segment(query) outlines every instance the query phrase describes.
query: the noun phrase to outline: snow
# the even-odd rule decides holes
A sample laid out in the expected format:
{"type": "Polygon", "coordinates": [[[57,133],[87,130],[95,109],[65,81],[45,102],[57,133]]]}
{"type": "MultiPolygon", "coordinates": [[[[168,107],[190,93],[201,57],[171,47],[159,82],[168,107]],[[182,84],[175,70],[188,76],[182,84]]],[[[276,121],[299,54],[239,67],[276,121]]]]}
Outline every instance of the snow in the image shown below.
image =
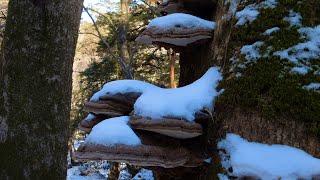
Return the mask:
{"type": "Polygon", "coordinates": [[[301,22],[302,18],[300,13],[297,13],[292,10],[289,11],[289,16],[282,19],[289,22],[291,27],[294,26],[300,26],[301,28],[302,24],[301,22]]]}
{"type": "Polygon", "coordinates": [[[154,180],[153,174],[151,170],[147,170],[142,168],[139,173],[138,173],[132,178],[135,180],[154,180]]]}
{"type": "Polygon", "coordinates": [[[86,118],[83,120],[90,121],[91,121],[96,118],[94,115],[90,114],[88,114],[86,118]]]}
{"type": "Polygon", "coordinates": [[[145,90],[150,89],[154,89],[158,88],[158,87],[149,83],[141,81],[135,80],[120,80],[116,81],[112,81],[108,83],[105,84],[101,90],[96,93],[91,97],[90,101],[95,101],[99,100],[99,97],[108,94],[124,93],[131,92],[139,92],[143,93],[145,90]]]}
{"type": "Polygon", "coordinates": [[[245,55],[246,60],[250,61],[252,60],[256,60],[261,57],[260,52],[259,54],[260,47],[265,43],[261,41],[258,41],[251,45],[246,45],[241,48],[240,52],[245,55]]]}
{"type": "Polygon", "coordinates": [[[284,145],[270,145],[252,142],[249,142],[238,135],[234,134],[227,134],[226,138],[222,140],[218,143],[218,148],[225,150],[226,153],[220,150],[220,155],[222,159],[222,165],[227,171],[231,166],[233,171],[228,173],[229,176],[234,176],[238,177],[247,176],[253,176],[263,180],[276,179],[282,179],[286,180],[295,179],[311,179],[313,176],[320,175],[320,160],[313,157],[302,150],[284,145]]]}
{"type": "Polygon", "coordinates": [[[236,13],[236,19],[238,19],[238,22],[235,24],[240,26],[246,24],[247,22],[251,23],[252,22],[256,19],[260,12],[257,9],[257,8],[256,4],[251,4],[247,6],[243,9],[243,10],[236,13]]]}
{"type": "Polygon", "coordinates": [[[298,66],[294,67],[291,69],[291,73],[295,73],[303,75],[305,75],[309,72],[310,68],[306,66],[296,67],[298,66]]]}
{"type": "Polygon", "coordinates": [[[226,0],[224,4],[225,4],[226,7],[229,3],[229,8],[228,13],[223,16],[222,18],[228,20],[233,16],[234,16],[237,10],[239,4],[239,0],[226,0]]]}
{"type": "Polygon", "coordinates": [[[262,34],[267,35],[273,34],[272,33],[277,31],[281,29],[278,27],[274,27],[272,28],[271,28],[267,30],[262,34]]]}
{"type": "Polygon", "coordinates": [[[247,5],[244,9],[236,13],[236,19],[238,19],[236,25],[240,26],[244,25],[249,22],[249,23],[253,22],[257,18],[260,13],[258,10],[262,8],[264,9],[269,8],[275,8],[277,4],[277,0],[267,0],[263,1],[258,4],[255,3],[247,5]]]}
{"type": "Polygon", "coordinates": [[[309,90],[313,90],[320,89],[320,83],[310,83],[309,85],[303,86],[303,89],[309,90]]]}
{"type": "Polygon", "coordinates": [[[128,125],[129,117],[127,116],[122,116],[120,117],[112,118],[105,120],[94,126],[91,133],[89,134],[84,143],[94,144],[106,146],[112,146],[118,144],[123,144],[131,146],[141,145],[141,141],[131,128],[128,125]]]}
{"type": "Polygon", "coordinates": [[[154,19],[149,23],[148,28],[152,27],[156,27],[159,29],[174,29],[178,27],[180,27],[188,29],[202,28],[212,30],[214,30],[215,26],[215,22],[205,20],[189,14],[179,13],[176,13],[168,15],[161,17],[159,17],[154,19]]]}
{"type": "Polygon", "coordinates": [[[311,59],[319,59],[320,57],[320,25],[319,25],[315,27],[304,27],[299,29],[298,31],[301,35],[301,38],[306,39],[305,42],[300,43],[282,51],[277,51],[273,53],[274,55],[278,56],[282,59],[287,59],[291,62],[295,64],[299,67],[305,67],[306,69],[310,69],[312,68],[305,65],[304,64],[310,64],[307,62],[311,59]],[[303,64],[300,62],[306,62],[303,64]]]}
{"type": "Polygon", "coordinates": [[[134,105],[135,114],[140,115],[144,117],[159,118],[167,116],[185,119],[185,120],[192,121],[195,119],[194,114],[204,108],[213,109],[214,98],[220,94],[216,90],[218,83],[222,78],[219,68],[211,67],[202,77],[193,83],[184,87],[173,89],[155,89],[152,91],[148,91],[144,93],[139,97],[134,105]]]}
{"type": "Polygon", "coordinates": [[[81,175],[81,172],[79,168],[81,168],[81,166],[77,166],[73,167],[67,170],[67,176],[66,180],[106,180],[107,178],[98,172],[95,172],[89,175],[85,176],[81,175]]]}
{"type": "Polygon", "coordinates": [[[229,178],[225,175],[221,173],[219,173],[218,175],[217,173],[219,180],[229,180],[229,178]]]}

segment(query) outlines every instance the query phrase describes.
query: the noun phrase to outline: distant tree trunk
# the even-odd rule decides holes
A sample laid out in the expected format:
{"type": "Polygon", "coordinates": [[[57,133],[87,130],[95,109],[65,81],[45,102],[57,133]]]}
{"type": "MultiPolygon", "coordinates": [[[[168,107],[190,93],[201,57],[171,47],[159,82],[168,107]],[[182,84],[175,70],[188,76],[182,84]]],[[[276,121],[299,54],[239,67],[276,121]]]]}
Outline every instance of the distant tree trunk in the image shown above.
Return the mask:
{"type": "Polygon", "coordinates": [[[175,81],[175,52],[172,50],[171,49],[170,56],[170,87],[172,88],[176,88],[175,81]]]}
{"type": "Polygon", "coordinates": [[[82,4],[82,0],[62,0],[58,1],[48,0],[10,0],[6,28],[2,48],[2,55],[0,61],[0,160],[0,179],[66,179],[66,161],[68,149],[68,123],[70,110],[72,73],[72,67],[77,39],[82,4]]]}
{"type": "MultiPolygon", "coordinates": [[[[131,2],[131,0],[121,0],[120,3],[121,1],[120,7],[121,5],[121,21],[118,30],[118,50],[120,58],[129,66],[131,65],[131,59],[129,51],[127,37],[126,38],[129,28],[129,6],[131,2]]],[[[124,78],[128,79],[132,79],[132,72],[131,67],[128,67],[128,71],[129,70],[131,74],[128,74],[128,72],[124,72],[124,78]]]]}

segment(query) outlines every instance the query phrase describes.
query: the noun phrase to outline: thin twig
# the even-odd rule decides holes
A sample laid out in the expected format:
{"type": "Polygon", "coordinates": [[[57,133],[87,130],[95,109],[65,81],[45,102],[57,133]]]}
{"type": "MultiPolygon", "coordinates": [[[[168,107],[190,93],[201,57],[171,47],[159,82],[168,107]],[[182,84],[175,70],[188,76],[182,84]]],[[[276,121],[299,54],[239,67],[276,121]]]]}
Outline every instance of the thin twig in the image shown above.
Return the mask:
{"type": "Polygon", "coordinates": [[[103,44],[107,46],[107,49],[109,53],[113,58],[117,60],[120,66],[125,72],[129,78],[133,79],[133,76],[128,66],[120,57],[115,55],[111,48],[109,44],[103,37],[101,34],[97,25],[91,14],[90,14],[88,10],[84,5],[83,8],[86,12],[92,21],[95,28],[101,41],[103,42],[103,44]]]}

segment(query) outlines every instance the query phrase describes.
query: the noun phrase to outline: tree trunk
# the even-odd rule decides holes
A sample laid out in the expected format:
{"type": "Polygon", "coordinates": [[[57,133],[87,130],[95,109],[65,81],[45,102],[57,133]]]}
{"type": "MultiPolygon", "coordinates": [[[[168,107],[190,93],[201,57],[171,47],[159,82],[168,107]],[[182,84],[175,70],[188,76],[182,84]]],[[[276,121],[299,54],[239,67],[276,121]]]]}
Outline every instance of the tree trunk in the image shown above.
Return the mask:
{"type": "Polygon", "coordinates": [[[171,51],[170,54],[170,88],[176,88],[175,81],[175,52],[173,50],[169,50],[171,51]]]}
{"type": "Polygon", "coordinates": [[[68,144],[68,125],[71,96],[72,67],[76,44],[82,4],[81,0],[46,1],[36,0],[10,0],[9,9],[2,49],[2,54],[0,62],[0,151],[0,179],[65,179],[66,175],[68,144]]]}
{"type": "Polygon", "coordinates": [[[129,29],[129,7],[131,0],[121,0],[121,5],[120,3],[121,9],[121,21],[119,25],[118,32],[118,50],[120,58],[128,65],[128,68],[129,72],[124,72],[124,78],[127,79],[132,79],[133,77],[132,71],[130,66],[131,62],[131,59],[129,51],[127,37],[127,33],[129,29]]]}

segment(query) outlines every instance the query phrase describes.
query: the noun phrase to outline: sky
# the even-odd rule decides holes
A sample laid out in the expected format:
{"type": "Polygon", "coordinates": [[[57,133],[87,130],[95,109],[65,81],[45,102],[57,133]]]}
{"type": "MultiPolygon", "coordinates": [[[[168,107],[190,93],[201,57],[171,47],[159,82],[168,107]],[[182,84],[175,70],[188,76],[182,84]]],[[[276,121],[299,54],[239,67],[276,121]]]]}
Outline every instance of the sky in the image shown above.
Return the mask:
{"type": "MultiPolygon", "coordinates": [[[[102,12],[112,11],[117,9],[117,7],[116,3],[117,3],[121,0],[84,0],[84,6],[88,8],[88,7],[96,9],[102,12]]],[[[81,17],[82,21],[92,22],[90,18],[84,10],[81,17]]],[[[92,13],[92,16],[94,17],[97,15],[94,13],[92,13]]]]}

